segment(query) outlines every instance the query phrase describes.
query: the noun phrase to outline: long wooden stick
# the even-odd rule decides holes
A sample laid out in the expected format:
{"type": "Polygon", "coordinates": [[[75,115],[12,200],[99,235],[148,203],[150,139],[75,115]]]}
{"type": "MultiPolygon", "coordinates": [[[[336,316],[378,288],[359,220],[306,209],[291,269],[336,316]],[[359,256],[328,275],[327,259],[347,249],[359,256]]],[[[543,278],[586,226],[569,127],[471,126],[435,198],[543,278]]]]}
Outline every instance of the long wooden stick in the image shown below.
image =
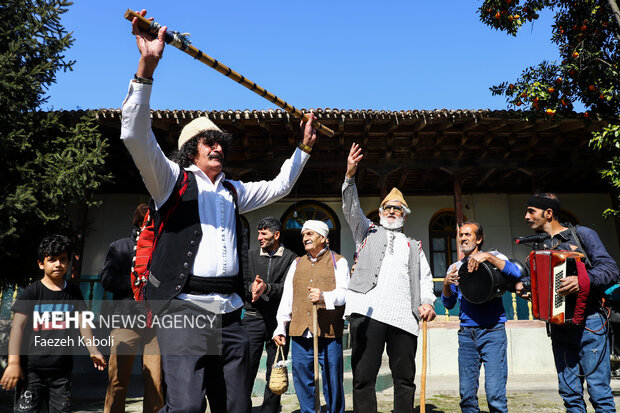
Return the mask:
{"type": "MultiPolygon", "coordinates": [[[[215,59],[205,54],[200,50],[190,45],[190,42],[186,35],[173,31],[166,30],[165,42],[175,47],[244,86],[262,97],[263,97],[297,118],[306,121],[309,117],[293,106],[269,92],[260,86],[241,75],[215,59]]],[[[141,29],[156,37],[161,26],[160,24],[154,21],[150,21],[131,9],[127,9],[124,16],[127,20],[132,21],[136,18],[141,29]]],[[[331,138],[335,132],[317,121],[313,121],[312,125],[315,130],[331,138]]]]}
{"type": "Polygon", "coordinates": [[[313,336],[314,370],[315,410],[316,413],[320,413],[321,408],[320,405],[320,395],[319,378],[318,343],[318,318],[317,305],[313,303],[313,330],[312,332],[313,336]]]}
{"type": "Polygon", "coordinates": [[[422,331],[423,337],[423,347],[422,368],[421,379],[420,402],[420,413],[425,413],[425,395],[426,385],[427,363],[427,321],[423,319],[423,327],[422,331]]]}

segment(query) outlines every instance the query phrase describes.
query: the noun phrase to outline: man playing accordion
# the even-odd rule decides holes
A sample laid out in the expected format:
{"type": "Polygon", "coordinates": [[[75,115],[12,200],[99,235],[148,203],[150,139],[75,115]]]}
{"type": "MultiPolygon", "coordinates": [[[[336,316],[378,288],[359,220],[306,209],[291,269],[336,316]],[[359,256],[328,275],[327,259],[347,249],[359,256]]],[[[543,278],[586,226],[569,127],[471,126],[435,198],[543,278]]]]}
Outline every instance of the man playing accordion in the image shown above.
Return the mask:
{"type": "MultiPolygon", "coordinates": [[[[560,202],[555,194],[543,193],[531,196],[528,201],[525,217],[526,222],[533,230],[548,234],[549,238],[534,244],[534,250],[561,250],[579,252],[585,255],[587,273],[590,285],[590,292],[586,300],[583,323],[550,324],[549,328],[558,379],[559,392],[564,401],[567,412],[586,412],[586,407],[583,397],[583,383],[586,379],[591,403],[597,412],[616,412],[610,384],[611,372],[609,356],[610,352],[608,337],[607,314],[601,306],[602,293],[609,286],[617,282],[619,275],[618,266],[605,249],[597,233],[592,229],[581,226],[574,227],[560,223],[558,217],[560,202]]],[[[564,296],[579,293],[580,287],[577,274],[569,274],[561,280],[557,293],[564,296]]],[[[517,292],[523,292],[520,282],[517,286],[517,292]]]]}

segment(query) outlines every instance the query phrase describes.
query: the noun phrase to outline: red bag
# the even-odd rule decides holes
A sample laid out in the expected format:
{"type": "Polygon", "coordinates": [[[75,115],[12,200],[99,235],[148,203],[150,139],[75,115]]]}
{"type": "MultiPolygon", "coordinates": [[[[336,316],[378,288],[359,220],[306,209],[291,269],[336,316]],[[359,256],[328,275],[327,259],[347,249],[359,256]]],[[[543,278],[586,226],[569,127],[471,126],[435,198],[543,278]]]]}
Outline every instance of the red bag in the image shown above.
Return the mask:
{"type": "Polygon", "coordinates": [[[146,283],[148,282],[150,265],[157,241],[162,233],[166,222],[175,210],[187,188],[188,182],[187,172],[182,169],[183,174],[183,179],[179,188],[173,195],[172,204],[155,232],[154,222],[150,209],[146,214],[137,239],[132,261],[131,276],[131,283],[135,301],[143,301],[146,283]]]}

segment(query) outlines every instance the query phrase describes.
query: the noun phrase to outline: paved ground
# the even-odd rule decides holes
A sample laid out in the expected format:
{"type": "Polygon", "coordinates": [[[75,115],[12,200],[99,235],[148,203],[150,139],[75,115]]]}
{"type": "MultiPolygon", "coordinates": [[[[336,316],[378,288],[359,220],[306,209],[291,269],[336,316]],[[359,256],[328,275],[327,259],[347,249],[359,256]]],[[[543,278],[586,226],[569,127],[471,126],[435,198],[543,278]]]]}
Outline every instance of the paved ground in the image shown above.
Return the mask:
{"type": "MultiPolygon", "coordinates": [[[[507,392],[510,412],[535,412],[540,413],[564,411],[561,400],[557,393],[557,385],[555,376],[511,376],[508,381],[507,392]]],[[[459,412],[458,379],[454,376],[434,376],[427,379],[426,412],[432,413],[445,412],[459,412]]],[[[75,378],[73,382],[74,408],[77,413],[84,413],[101,412],[106,386],[104,375],[89,375],[75,378]]],[[[140,378],[135,376],[130,389],[126,412],[131,413],[142,412],[142,405],[139,388],[140,378]]],[[[377,393],[379,412],[391,412],[393,393],[391,388],[383,392],[377,393]]],[[[0,413],[7,413],[12,411],[12,392],[0,391],[0,413]]],[[[295,395],[285,395],[282,400],[283,412],[299,412],[298,402],[295,395]]],[[[612,385],[617,406],[620,406],[620,379],[612,379],[612,385]]],[[[352,406],[351,395],[347,394],[346,399],[347,412],[351,411],[352,406]]],[[[481,410],[488,412],[483,393],[481,389],[481,410]]],[[[261,397],[254,397],[253,402],[254,406],[259,406],[261,402],[261,397]]],[[[419,412],[419,393],[416,399],[416,412],[419,412]]],[[[588,412],[594,411],[589,404],[588,412]]],[[[258,408],[254,407],[253,412],[258,412],[258,408]]]]}

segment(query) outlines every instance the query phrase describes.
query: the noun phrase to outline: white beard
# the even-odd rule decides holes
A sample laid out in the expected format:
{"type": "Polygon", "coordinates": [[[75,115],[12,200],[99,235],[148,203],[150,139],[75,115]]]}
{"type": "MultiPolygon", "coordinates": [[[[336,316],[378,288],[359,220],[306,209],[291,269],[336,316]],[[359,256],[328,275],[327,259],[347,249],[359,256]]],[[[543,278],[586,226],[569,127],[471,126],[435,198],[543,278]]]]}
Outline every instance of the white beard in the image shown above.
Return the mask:
{"type": "Polygon", "coordinates": [[[394,218],[396,219],[391,223],[387,221],[387,218],[382,215],[380,217],[380,225],[386,229],[393,230],[402,228],[404,224],[404,219],[401,215],[401,217],[394,218]]]}

